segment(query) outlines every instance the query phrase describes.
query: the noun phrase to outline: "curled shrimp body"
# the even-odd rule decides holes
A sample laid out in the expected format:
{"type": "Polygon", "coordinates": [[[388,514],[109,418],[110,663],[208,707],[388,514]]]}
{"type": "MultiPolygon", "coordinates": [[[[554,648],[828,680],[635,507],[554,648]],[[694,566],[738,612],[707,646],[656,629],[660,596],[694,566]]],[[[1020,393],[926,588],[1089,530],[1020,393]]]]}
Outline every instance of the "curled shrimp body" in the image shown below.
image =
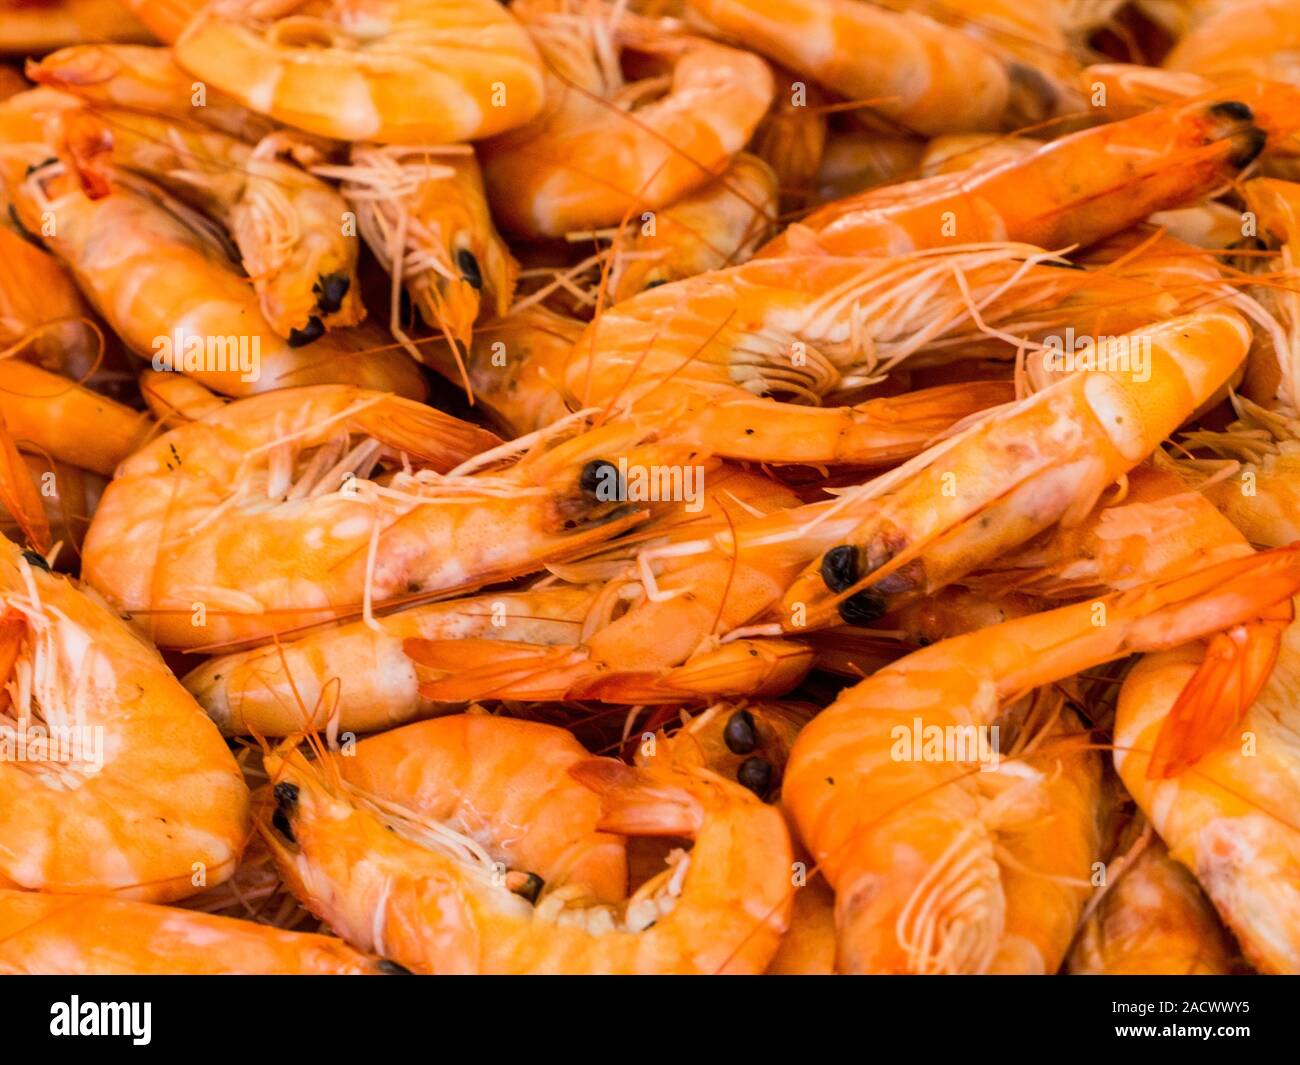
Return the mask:
{"type": "Polygon", "coordinates": [[[625,839],[596,828],[601,816],[600,798],[571,775],[569,769],[591,759],[589,754],[567,730],[545,724],[477,713],[448,716],[411,725],[359,742],[348,757],[338,759],[342,783],[350,793],[381,811],[388,808],[417,820],[441,824],[466,837],[490,840],[490,857],[511,870],[540,878],[547,889],[579,885],[600,901],[613,902],[626,897],[628,872],[625,839]]]}
{"type": "Polygon", "coordinates": [[[332,725],[342,731],[367,732],[387,728],[433,712],[437,705],[421,696],[415,665],[402,649],[406,639],[477,639],[517,641],[540,645],[570,644],[577,638],[598,587],[558,585],[531,591],[491,594],[414,607],[368,622],[359,621],[333,627],[272,646],[213,658],[185,676],[182,680],[224,733],[279,737],[332,725]]]}
{"type": "Polygon", "coordinates": [[[238,767],[214,726],[166,667],[158,653],[103,606],[5,540],[0,549],[4,681],[0,737],[6,753],[0,765],[0,884],[55,893],[110,894],[143,901],[167,902],[195,893],[197,885],[220,883],[232,874],[248,833],[248,792],[238,767]]]}
{"type": "Polygon", "coordinates": [[[991,240],[1023,241],[1048,248],[1084,245],[1132,226],[1154,212],[1192,203],[1230,178],[1255,158],[1267,140],[1248,106],[1230,101],[1180,103],[1060,138],[1028,154],[862,193],[824,206],[792,226],[758,253],[776,256],[804,250],[835,254],[898,254],[916,249],[991,240]]]}
{"type": "Polygon", "coordinates": [[[721,34],[755,48],[794,72],[808,76],[842,95],[864,101],[906,127],[924,134],[998,128],[1009,103],[1010,85],[1004,65],[985,46],[958,31],[914,12],[898,12],[851,0],[690,0],[688,10],[721,34]]]}
{"type": "MultiPolygon", "coordinates": [[[[1293,623],[1286,631],[1276,666],[1236,729],[1230,730],[1195,766],[1169,779],[1151,777],[1151,753],[1187,682],[1202,668],[1207,652],[1197,644],[1147,656],[1131,670],[1121,690],[1115,725],[1115,765],[1124,783],[1178,862],[1193,873],[1238,941],[1247,960],[1261,972],[1300,974],[1300,933],[1295,920],[1300,907],[1300,835],[1294,821],[1300,775],[1300,747],[1297,743],[1297,670],[1300,665],[1300,627],[1293,623]]],[[[1233,587],[1244,598],[1250,590],[1233,587]]]]}
{"type": "Polygon", "coordinates": [[[215,391],[230,395],[244,395],[297,384],[342,383],[390,390],[422,398],[426,387],[405,353],[388,349],[365,350],[362,334],[332,334],[305,347],[295,345],[319,335],[319,322],[292,342],[278,335],[262,313],[260,299],[213,239],[181,218],[153,187],[116,184],[108,195],[94,200],[82,193],[62,163],[51,162],[9,186],[16,210],[33,232],[42,231],[42,218],[58,219],[44,244],[71,269],[83,292],[131,350],[163,369],[184,371],[215,391]]]}
{"type": "Polygon", "coordinates": [[[274,822],[262,829],[284,878],[299,899],[359,950],[382,944],[382,954],[416,971],[437,973],[572,974],[758,973],[772,960],[788,922],[793,893],[789,834],[780,813],[741,788],[701,769],[638,770],[608,759],[587,759],[568,771],[602,800],[598,831],[640,836],[666,835],[694,840],[694,847],[626,903],[610,906],[571,892],[542,893],[535,904],[515,889],[515,880],[445,829],[391,810],[365,808],[345,793],[331,794],[317,772],[296,757],[270,760],[278,803],[274,822]]]}
{"type": "Polygon", "coordinates": [[[481,138],[518,126],[534,117],[542,106],[543,68],[529,36],[511,13],[493,0],[219,0],[206,6],[187,26],[173,46],[180,66],[252,109],[305,131],[342,140],[416,144],[443,144],[481,138]]]}
{"type": "Polygon", "coordinates": [[[1068,527],[1083,521],[1107,486],[1146,457],[1220,386],[1243,360],[1251,339],[1250,329],[1234,311],[1217,311],[1174,318],[1142,332],[1151,344],[1152,374],[1147,382],[1122,369],[1076,373],[934,447],[902,467],[840,497],[817,522],[819,542],[838,531],[846,533],[842,544],[823,553],[787,590],[781,607],[786,628],[816,627],[838,617],[850,623],[873,619],[919,590],[932,591],[972,570],[974,558],[989,559],[1024,543],[1054,523],[1068,527]]]}
{"type": "Polygon", "coordinates": [[[224,226],[238,248],[268,324],[294,347],[313,341],[327,329],[355,324],[365,316],[357,285],[357,237],[345,235],[349,205],[333,187],[293,165],[261,155],[236,138],[190,123],[116,110],[99,110],[75,121],[75,134],[89,158],[77,160],[84,180],[100,180],[104,191],[112,190],[108,163],[156,181],[224,226]]]}
{"type": "Polygon", "coordinates": [[[478,163],[471,150],[437,152],[418,147],[358,145],[352,149],[348,166],[316,167],[317,172],[343,180],[342,191],[356,213],[359,232],[394,282],[390,304],[390,329],[401,338],[399,289],[404,286],[426,323],[461,345],[469,343],[473,326],[481,311],[503,316],[509,309],[518,267],[495,228],[489,212],[478,163]]]}
{"type": "Polygon", "coordinates": [[[1296,58],[1300,43],[1300,25],[1295,6],[1287,0],[1250,0],[1228,3],[1221,0],[1199,14],[1190,30],[1179,39],[1162,64],[1171,71],[1184,71],[1221,78],[1242,75],[1252,75],[1300,86],[1300,65],[1296,58]]]}
{"type": "Polygon", "coordinates": [[[706,40],[661,32],[653,23],[622,12],[612,26],[573,0],[542,0],[515,5],[548,60],[547,103],[539,119],[483,146],[484,175],[495,216],[504,228],[523,237],[553,236],[616,224],[635,213],[662,208],[722,174],[733,156],[743,148],[770,105],[774,89],[771,72],[760,57],[706,40]],[[625,85],[618,69],[602,62],[602,55],[619,44],[658,59],[670,70],[661,78],[625,85]],[[638,100],[652,92],[662,95],[633,109],[638,100]]]}
{"type": "Polygon", "coordinates": [[[237,974],[280,975],[377,975],[384,972],[381,961],[356,952],[340,940],[328,936],[283,930],[248,921],[121,899],[81,895],[56,895],[0,889],[0,972],[8,974],[57,975],[214,975],[237,974]]]}
{"type": "MultiPolygon", "coordinates": [[[[1097,604],[1087,602],[1024,618],[933,645],[883,669],[841,696],[801,732],[787,768],[783,795],[803,840],[836,890],[839,966],[853,972],[1053,971],[1062,961],[1081,911],[1090,865],[1098,843],[1096,762],[1078,742],[1061,736],[981,774],[970,748],[930,760],[900,752],[898,725],[909,735],[932,726],[975,729],[1008,723],[1005,709],[1035,689],[1132,653],[1173,647],[1253,619],[1290,598],[1300,578],[1294,550],[1236,559],[1187,576],[1160,581],[1100,601],[1106,624],[1096,625],[1097,604]],[[1016,881],[1058,892],[1053,907],[1013,897],[1016,881]],[[1002,832],[1027,834],[1007,855],[998,846],[1002,832]],[[1042,788],[1069,787],[1075,797],[1043,800],[1042,788]],[[1023,937],[1020,919],[1053,933],[1023,937]],[[1081,778],[1079,767],[1092,761],[1093,770],[1081,778]]],[[[1254,662],[1254,676],[1267,671],[1268,663],[1254,662]]]]}
{"type": "MultiPolygon", "coordinates": [[[[55,258],[34,245],[14,227],[0,223],[0,352],[22,352],[24,356],[47,365],[51,364],[78,373],[89,372],[99,354],[97,338],[90,324],[90,309],[66,270],[55,258]]],[[[7,206],[5,194],[0,187],[0,210],[7,206]]]]}

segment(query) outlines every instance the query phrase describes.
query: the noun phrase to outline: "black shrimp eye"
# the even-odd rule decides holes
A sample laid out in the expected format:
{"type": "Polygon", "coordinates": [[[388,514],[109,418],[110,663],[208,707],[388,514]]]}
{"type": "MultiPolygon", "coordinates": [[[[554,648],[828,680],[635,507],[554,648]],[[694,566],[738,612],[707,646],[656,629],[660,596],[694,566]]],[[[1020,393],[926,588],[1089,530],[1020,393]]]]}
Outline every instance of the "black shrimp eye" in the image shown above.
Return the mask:
{"type": "Polygon", "coordinates": [[[481,290],[483,286],[483,276],[478,260],[468,249],[459,249],[456,253],[456,261],[464,280],[476,290],[481,290]]]}
{"type": "Polygon", "coordinates": [[[529,872],[517,885],[511,887],[511,891],[525,899],[529,902],[535,904],[545,884],[544,879],[534,873],[529,872]]]}
{"type": "Polygon", "coordinates": [[[885,614],[887,609],[885,597],[873,589],[864,589],[841,602],[838,607],[839,615],[845,623],[857,626],[863,626],[872,624],[885,614]]]}
{"type": "Polygon", "coordinates": [[[773,769],[771,764],[763,758],[757,757],[752,757],[745,760],[740,766],[737,773],[737,779],[740,784],[762,799],[766,799],[772,782],[773,769]]]}
{"type": "Polygon", "coordinates": [[[323,314],[332,314],[339,310],[350,287],[350,279],[344,272],[319,276],[313,287],[313,292],[317,297],[317,307],[323,314]]]}
{"type": "Polygon", "coordinates": [[[48,562],[41,554],[29,549],[22,550],[22,556],[29,564],[38,568],[47,573],[52,572],[48,562]]]}
{"type": "Polygon", "coordinates": [[[320,318],[313,315],[308,320],[306,325],[302,329],[292,328],[287,339],[288,346],[295,348],[304,346],[313,342],[318,339],[324,334],[325,328],[320,318]]]}
{"type": "Polygon", "coordinates": [[[854,546],[846,544],[837,546],[827,551],[823,557],[821,568],[821,576],[827,588],[834,593],[841,592],[852,586],[858,579],[857,553],[854,546]]]}
{"type": "Polygon", "coordinates": [[[758,738],[752,715],[747,710],[739,710],[732,714],[725,726],[723,736],[727,748],[734,754],[749,754],[758,744],[758,738]]]}
{"type": "Polygon", "coordinates": [[[643,288],[647,290],[652,289],[667,284],[667,279],[663,278],[648,280],[643,288]]]}
{"type": "Polygon", "coordinates": [[[583,467],[579,477],[579,486],[582,492],[601,501],[618,501],[622,495],[618,469],[614,464],[606,460],[597,459],[589,462],[583,467]]]}
{"type": "Polygon", "coordinates": [[[376,967],[380,973],[391,975],[415,975],[412,971],[399,963],[390,959],[385,958],[378,961],[376,967]]]}
{"type": "Polygon", "coordinates": [[[296,839],[287,815],[296,807],[300,793],[298,785],[292,782],[284,781],[275,785],[273,792],[276,803],[276,809],[272,816],[272,826],[292,843],[296,843],[296,839]]]}
{"type": "Polygon", "coordinates": [[[1213,104],[1210,108],[1211,113],[1217,116],[1239,121],[1253,121],[1255,116],[1251,108],[1244,103],[1237,101],[1224,101],[1213,104]]]}
{"type": "Polygon", "coordinates": [[[1233,165],[1239,168],[1244,168],[1256,158],[1264,149],[1267,143],[1267,135],[1265,131],[1252,126],[1244,135],[1241,143],[1229,158],[1233,165]]]}

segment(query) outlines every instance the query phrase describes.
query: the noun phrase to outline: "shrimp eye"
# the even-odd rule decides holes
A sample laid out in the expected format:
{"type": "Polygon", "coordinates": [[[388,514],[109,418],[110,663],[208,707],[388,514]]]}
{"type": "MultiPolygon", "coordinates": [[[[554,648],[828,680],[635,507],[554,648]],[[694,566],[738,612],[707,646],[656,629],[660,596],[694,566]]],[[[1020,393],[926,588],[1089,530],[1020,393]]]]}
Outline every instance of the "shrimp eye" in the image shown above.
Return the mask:
{"type": "Polygon", "coordinates": [[[529,902],[535,904],[545,884],[544,880],[536,874],[531,872],[520,878],[518,883],[510,884],[510,890],[515,894],[520,896],[529,902]]]}
{"type": "Polygon", "coordinates": [[[838,609],[841,619],[847,624],[861,626],[872,624],[886,613],[886,602],[884,596],[874,589],[864,589],[840,603],[838,609]]]}
{"type": "Polygon", "coordinates": [[[475,256],[467,249],[459,249],[456,253],[456,261],[464,280],[476,290],[481,290],[483,286],[483,278],[480,266],[475,256]]]}
{"type": "Polygon", "coordinates": [[[327,315],[338,311],[350,287],[350,280],[346,273],[339,272],[320,276],[313,286],[313,292],[317,297],[317,308],[327,315]]]}
{"type": "Polygon", "coordinates": [[[623,494],[618,469],[614,464],[606,460],[597,459],[589,462],[584,466],[579,476],[579,486],[582,492],[600,501],[621,501],[623,494]]]}
{"type": "Polygon", "coordinates": [[[752,715],[747,711],[738,709],[729,719],[724,729],[723,738],[728,749],[735,754],[749,754],[759,743],[752,715]]]}
{"type": "Polygon", "coordinates": [[[645,283],[644,289],[648,290],[667,284],[667,279],[663,278],[656,279],[653,279],[645,283]]]}
{"type": "Polygon", "coordinates": [[[761,799],[766,799],[772,782],[773,769],[771,763],[760,757],[752,757],[745,760],[740,766],[737,773],[737,781],[761,799]]]}
{"type": "Polygon", "coordinates": [[[29,549],[22,550],[22,557],[31,565],[48,573],[52,572],[48,562],[41,554],[29,549]]]}
{"type": "Polygon", "coordinates": [[[414,975],[412,971],[399,963],[390,959],[385,958],[378,961],[376,968],[382,973],[392,975],[414,975]]]}
{"type": "Polygon", "coordinates": [[[827,551],[823,557],[821,568],[821,576],[827,588],[833,592],[841,592],[852,586],[858,579],[857,551],[851,544],[837,546],[827,551]]]}
{"type": "Polygon", "coordinates": [[[295,784],[287,781],[276,784],[273,791],[276,802],[276,810],[272,817],[272,826],[291,842],[297,842],[287,815],[295,808],[299,797],[299,787],[295,784]]]}
{"type": "Polygon", "coordinates": [[[1217,116],[1240,121],[1251,121],[1255,118],[1252,109],[1247,105],[1238,101],[1222,101],[1211,106],[1210,112],[1217,116]]]}
{"type": "Polygon", "coordinates": [[[287,341],[288,345],[294,348],[304,346],[313,342],[321,337],[325,331],[324,325],[319,317],[314,315],[308,318],[307,323],[303,329],[291,328],[287,341]]]}
{"type": "Polygon", "coordinates": [[[1267,141],[1267,136],[1266,132],[1256,127],[1251,127],[1244,133],[1242,142],[1233,153],[1230,159],[1233,165],[1239,168],[1245,167],[1257,157],[1265,148],[1267,141]]]}

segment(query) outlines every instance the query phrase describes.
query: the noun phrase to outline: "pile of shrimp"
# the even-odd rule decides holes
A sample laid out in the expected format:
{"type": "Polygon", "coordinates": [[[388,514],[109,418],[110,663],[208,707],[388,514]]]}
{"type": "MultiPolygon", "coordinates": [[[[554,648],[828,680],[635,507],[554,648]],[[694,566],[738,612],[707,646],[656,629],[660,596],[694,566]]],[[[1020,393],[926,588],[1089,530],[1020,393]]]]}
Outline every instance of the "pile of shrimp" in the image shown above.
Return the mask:
{"type": "Polygon", "coordinates": [[[0,9],[0,971],[20,973],[535,974],[1300,974],[1300,8],[1285,0],[17,0],[0,9]]]}

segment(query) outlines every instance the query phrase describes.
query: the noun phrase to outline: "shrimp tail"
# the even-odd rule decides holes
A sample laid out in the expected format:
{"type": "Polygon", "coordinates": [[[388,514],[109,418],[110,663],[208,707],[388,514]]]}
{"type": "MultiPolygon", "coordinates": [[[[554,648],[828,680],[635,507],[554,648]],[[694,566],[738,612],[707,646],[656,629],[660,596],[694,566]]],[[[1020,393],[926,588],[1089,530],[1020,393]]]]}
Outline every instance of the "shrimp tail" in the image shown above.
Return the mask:
{"type": "Polygon", "coordinates": [[[577,698],[569,693],[586,677],[594,673],[599,667],[585,660],[585,653],[568,646],[555,647],[486,639],[431,639],[407,638],[403,646],[407,657],[420,666],[447,675],[425,680],[419,685],[422,696],[436,702],[461,702],[485,698],[525,698],[537,700],[577,698]]]}
{"type": "Polygon", "coordinates": [[[676,835],[694,837],[702,822],[700,805],[691,791],[663,773],[629,766],[612,760],[593,757],[569,767],[569,774],[601,798],[601,812],[597,827],[602,831],[634,836],[676,835]]]}
{"type": "Polygon", "coordinates": [[[12,514],[33,547],[46,554],[52,546],[51,530],[39,492],[17,446],[8,431],[4,419],[0,415],[0,505],[12,514]]]}
{"type": "Polygon", "coordinates": [[[1280,652],[1285,632],[1295,615],[1291,601],[1283,601],[1270,610],[1261,620],[1241,625],[1211,637],[1203,660],[1181,693],[1161,727],[1147,771],[1148,779],[1173,778],[1192,766],[1220,742],[1234,725],[1241,721],[1267,681],[1280,652]]]}
{"type": "Polygon", "coordinates": [[[394,449],[422,461],[447,469],[475,455],[500,445],[502,440],[489,431],[441,412],[435,408],[409,402],[393,396],[359,413],[354,420],[360,429],[394,449]]]}

